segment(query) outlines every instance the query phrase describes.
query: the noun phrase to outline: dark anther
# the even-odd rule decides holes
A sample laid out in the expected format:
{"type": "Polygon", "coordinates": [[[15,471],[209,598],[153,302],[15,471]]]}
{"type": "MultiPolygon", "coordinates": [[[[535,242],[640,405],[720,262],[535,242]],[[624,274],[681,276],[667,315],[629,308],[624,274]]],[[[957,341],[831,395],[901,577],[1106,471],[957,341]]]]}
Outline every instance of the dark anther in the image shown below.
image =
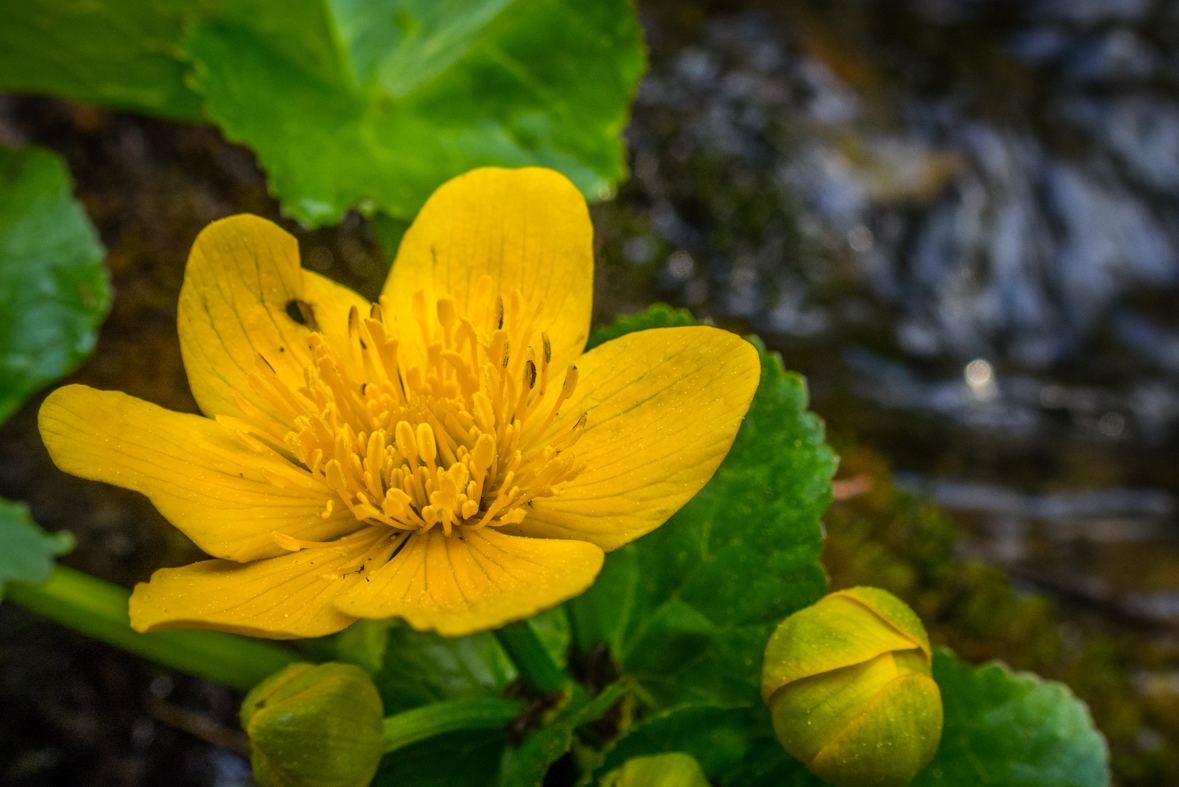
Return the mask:
{"type": "Polygon", "coordinates": [[[393,560],[404,548],[408,542],[410,535],[408,532],[401,542],[395,549],[395,550],[389,558],[387,562],[393,560]]]}
{"type": "Polygon", "coordinates": [[[315,331],[319,330],[312,305],[304,301],[297,299],[293,299],[286,304],[285,311],[290,318],[297,323],[306,327],[311,330],[315,331]]]}
{"type": "Polygon", "coordinates": [[[534,362],[529,359],[526,363],[526,374],[529,389],[534,389],[537,378],[537,370],[534,362]]]}

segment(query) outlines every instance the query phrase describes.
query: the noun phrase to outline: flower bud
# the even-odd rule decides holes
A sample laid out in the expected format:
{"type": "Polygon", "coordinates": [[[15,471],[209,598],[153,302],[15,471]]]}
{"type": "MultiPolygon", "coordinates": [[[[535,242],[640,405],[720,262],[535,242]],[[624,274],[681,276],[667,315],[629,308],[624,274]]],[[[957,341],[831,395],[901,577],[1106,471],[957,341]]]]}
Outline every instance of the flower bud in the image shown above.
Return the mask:
{"type": "Polygon", "coordinates": [[[627,760],[623,766],[607,773],[600,782],[600,787],[709,787],[709,783],[696,760],[686,753],[673,752],[650,756],[638,757],[627,760]]]}
{"type": "Polygon", "coordinates": [[[358,667],[336,663],[317,665],[301,663],[292,665],[266,679],[252,690],[243,701],[240,714],[242,725],[249,737],[253,772],[258,787],[366,787],[372,781],[384,751],[382,702],[368,674],[358,667]]]}
{"type": "Polygon", "coordinates": [[[763,667],[762,696],[772,712],[775,734],[782,745],[814,774],[838,787],[897,787],[909,783],[934,756],[942,735],[943,711],[939,689],[931,676],[931,653],[928,637],[916,613],[894,596],[877,588],[859,587],[830,594],[812,606],[789,616],[769,639],[763,667]]]}

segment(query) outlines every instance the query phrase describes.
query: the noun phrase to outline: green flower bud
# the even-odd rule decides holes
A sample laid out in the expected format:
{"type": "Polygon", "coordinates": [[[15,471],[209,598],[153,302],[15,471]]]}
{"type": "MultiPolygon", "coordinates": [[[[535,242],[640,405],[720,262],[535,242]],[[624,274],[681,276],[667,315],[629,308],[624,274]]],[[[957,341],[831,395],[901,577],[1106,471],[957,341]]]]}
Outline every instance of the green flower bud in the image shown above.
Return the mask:
{"type": "Polygon", "coordinates": [[[709,783],[696,760],[690,755],[678,752],[633,758],[626,761],[623,766],[607,773],[600,782],[600,787],[709,787],[709,783]]]}
{"type": "Polygon", "coordinates": [[[771,709],[776,737],[791,755],[802,761],[811,772],[838,787],[898,787],[911,781],[933,758],[942,735],[943,711],[939,689],[931,676],[931,653],[928,637],[917,615],[895,596],[877,588],[859,587],[830,594],[819,602],[788,617],[773,634],[767,646],[762,677],[762,697],[771,709]]]}
{"type": "Polygon", "coordinates": [[[240,712],[241,722],[250,739],[251,759],[255,780],[260,787],[366,787],[372,780],[384,751],[382,701],[368,674],[353,665],[330,663],[319,665],[301,663],[292,665],[261,682],[244,699],[240,712]]]}

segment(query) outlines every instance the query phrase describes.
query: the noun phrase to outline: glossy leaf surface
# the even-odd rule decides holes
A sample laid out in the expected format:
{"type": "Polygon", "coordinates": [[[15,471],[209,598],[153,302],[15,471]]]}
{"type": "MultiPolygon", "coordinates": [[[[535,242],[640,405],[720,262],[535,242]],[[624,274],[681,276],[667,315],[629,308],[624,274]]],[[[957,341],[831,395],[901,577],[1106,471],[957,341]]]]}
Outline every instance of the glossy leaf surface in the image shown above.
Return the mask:
{"type": "Polygon", "coordinates": [[[60,157],[46,150],[32,147],[17,151],[0,148],[0,422],[4,421],[32,393],[72,371],[93,349],[98,327],[110,307],[103,248],[81,205],[72,197],[72,182],[60,157]]]}
{"type": "Polygon", "coordinates": [[[934,676],[941,689],[945,713],[945,724],[941,746],[933,761],[913,782],[914,787],[930,787],[934,785],[999,784],[1012,787],[1105,787],[1110,780],[1107,745],[1095,728],[1087,707],[1063,684],[1028,673],[1017,673],[996,662],[975,667],[959,662],[943,650],[934,653],[934,676]]]}
{"type": "Polygon", "coordinates": [[[12,579],[37,584],[47,581],[53,569],[54,558],[70,551],[74,545],[74,537],[68,532],[53,534],[45,532],[30,517],[27,506],[0,498],[0,599],[3,598],[5,583],[12,579]]]}
{"type": "Polygon", "coordinates": [[[431,192],[445,180],[476,167],[542,165],[564,172],[591,199],[607,197],[624,173],[620,134],[646,57],[634,8],[627,0],[575,3],[546,0],[297,0],[285,3],[145,2],[91,4],[68,0],[33,0],[0,9],[0,90],[52,93],[113,108],[193,121],[204,119],[218,124],[229,139],[253,147],[286,211],[309,226],[335,223],[350,206],[410,220],[431,192]]]}

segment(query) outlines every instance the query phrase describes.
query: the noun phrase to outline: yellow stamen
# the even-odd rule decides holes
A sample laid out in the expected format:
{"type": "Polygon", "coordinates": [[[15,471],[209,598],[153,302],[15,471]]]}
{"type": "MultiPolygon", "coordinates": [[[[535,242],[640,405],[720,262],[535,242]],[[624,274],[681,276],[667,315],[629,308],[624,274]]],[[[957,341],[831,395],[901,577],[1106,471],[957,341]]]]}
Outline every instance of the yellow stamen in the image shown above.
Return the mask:
{"type": "Polygon", "coordinates": [[[308,337],[312,358],[298,387],[287,384],[261,355],[249,383],[273,409],[264,412],[236,397],[244,418],[218,417],[254,450],[295,462],[291,473],[264,471],[263,476],[276,486],[303,485],[331,491],[321,516],[332,517],[342,504],[365,527],[335,542],[308,542],[275,532],[275,542],[287,550],[340,546],[353,539],[365,538],[363,554],[339,571],[376,569],[391,557],[408,536],[440,526],[445,537],[480,528],[519,524],[527,518],[530,500],[555,495],[582,470],[569,450],[586,430],[586,415],[550,440],[541,440],[577,387],[577,367],[569,366],[559,394],[541,415],[553,353],[547,333],[533,329],[539,310],[526,307],[518,291],[495,296],[490,277],[482,277],[469,314],[460,313],[453,298],[440,297],[431,304],[422,290],[413,297],[412,317],[426,345],[425,363],[409,366],[398,352],[401,340],[381,304],[373,304],[366,319],[354,308],[348,314],[348,348],[332,348],[318,331],[308,337]]]}

